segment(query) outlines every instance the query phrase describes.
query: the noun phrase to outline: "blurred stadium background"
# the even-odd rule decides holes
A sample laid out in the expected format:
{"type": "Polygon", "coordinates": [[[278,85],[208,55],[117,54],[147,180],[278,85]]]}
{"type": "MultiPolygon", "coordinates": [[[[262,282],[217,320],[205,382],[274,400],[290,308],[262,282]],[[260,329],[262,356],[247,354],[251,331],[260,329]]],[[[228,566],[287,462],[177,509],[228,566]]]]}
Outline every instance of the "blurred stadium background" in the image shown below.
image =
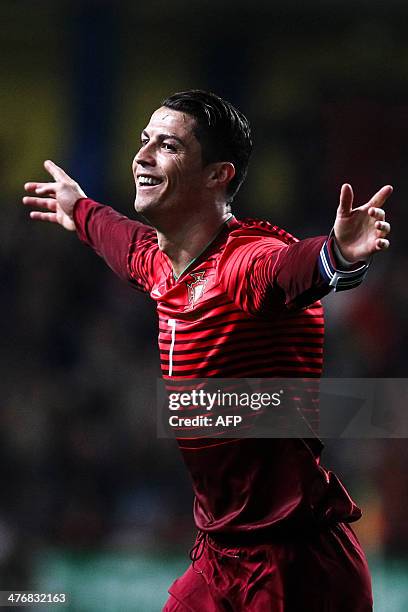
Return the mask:
{"type": "MultiPolygon", "coordinates": [[[[161,99],[174,91],[194,87],[211,89],[231,100],[249,116],[254,128],[255,148],[247,183],[235,205],[236,214],[265,217],[301,237],[329,232],[342,181],[351,182],[360,203],[386,182],[396,187],[388,212],[394,228],[392,252],[376,261],[364,286],[355,292],[327,298],[326,377],[406,377],[408,340],[405,226],[407,211],[408,44],[406,34],[408,6],[404,1],[240,1],[205,2],[181,0],[137,2],[101,0],[55,1],[2,0],[0,7],[0,150],[2,216],[0,226],[1,291],[0,530],[0,589],[65,591],[71,594],[70,611],[160,611],[169,583],[188,566],[187,552],[193,537],[190,486],[173,441],[157,439],[155,431],[155,380],[159,373],[154,310],[148,299],[123,286],[75,236],[53,226],[32,223],[20,203],[26,179],[46,179],[41,163],[48,157],[62,165],[92,197],[131,215],[134,190],[130,167],[141,130],[161,99]]],[[[328,440],[324,463],[338,471],[364,510],[364,518],[355,526],[368,554],[373,575],[376,612],[408,611],[408,488],[406,440],[328,440]]]]}

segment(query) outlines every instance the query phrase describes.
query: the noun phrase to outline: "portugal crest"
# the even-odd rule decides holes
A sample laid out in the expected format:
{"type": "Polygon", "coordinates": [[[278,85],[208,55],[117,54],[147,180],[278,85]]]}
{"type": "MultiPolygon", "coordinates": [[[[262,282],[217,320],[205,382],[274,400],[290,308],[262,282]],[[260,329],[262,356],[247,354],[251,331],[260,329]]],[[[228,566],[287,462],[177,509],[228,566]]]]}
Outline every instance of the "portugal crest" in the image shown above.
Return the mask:
{"type": "Polygon", "coordinates": [[[189,274],[193,279],[192,283],[186,282],[188,294],[188,304],[191,309],[194,306],[202,296],[204,292],[207,281],[204,277],[205,277],[205,271],[201,271],[194,273],[189,274]]]}

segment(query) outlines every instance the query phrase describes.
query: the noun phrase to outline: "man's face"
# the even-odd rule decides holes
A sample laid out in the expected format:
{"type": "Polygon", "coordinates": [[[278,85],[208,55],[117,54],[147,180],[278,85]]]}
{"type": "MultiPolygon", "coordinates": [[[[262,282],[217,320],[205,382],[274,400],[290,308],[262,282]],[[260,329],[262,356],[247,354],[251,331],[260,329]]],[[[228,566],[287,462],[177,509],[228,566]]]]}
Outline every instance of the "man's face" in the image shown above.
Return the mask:
{"type": "Polygon", "coordinates": [[[135,209],[149,218],[157,216],[158,212],[182,210],[186,207],[190,206],[199,201],[205,184],[206,175],[202,162],[201,147],[193,132],[195,119],[187,114],[162,107],[153,113],[149,123],[142,133],[141,138],[141,147],[133,161],[132,168],[136,186],[135,209]]]}

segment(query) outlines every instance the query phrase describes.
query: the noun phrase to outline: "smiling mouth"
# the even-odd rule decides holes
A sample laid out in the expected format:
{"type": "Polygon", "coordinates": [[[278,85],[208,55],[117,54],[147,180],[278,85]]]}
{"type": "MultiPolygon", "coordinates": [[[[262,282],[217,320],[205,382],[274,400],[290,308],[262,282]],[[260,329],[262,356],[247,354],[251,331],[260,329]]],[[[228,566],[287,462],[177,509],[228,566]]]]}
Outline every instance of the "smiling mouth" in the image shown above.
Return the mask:
{"type": "Polygon", "coordinates": [[[140,187],[154,187],[159,185],[162,183],[162,179],[155,177],[145,175],[141,175],[137,177],[137,186],[140,187]]]}

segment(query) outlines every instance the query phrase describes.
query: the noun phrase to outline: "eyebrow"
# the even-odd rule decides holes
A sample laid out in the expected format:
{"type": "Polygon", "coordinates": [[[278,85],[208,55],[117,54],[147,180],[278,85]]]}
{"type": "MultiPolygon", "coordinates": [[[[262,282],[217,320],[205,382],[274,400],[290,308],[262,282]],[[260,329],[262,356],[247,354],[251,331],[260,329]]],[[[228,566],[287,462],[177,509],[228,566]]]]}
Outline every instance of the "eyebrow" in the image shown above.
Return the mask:
{"type": "MultiPolygon", "coordinates": [[[[162,133],[157,136],[159,140],[173,139],[177,141],[178,143],[184,147],[186,146],[184,141],[176,135],[172,134],[171,134],[162,133]]],[[[142,130],[142,136],[150,137],[146,130],[142,130]]]]}

